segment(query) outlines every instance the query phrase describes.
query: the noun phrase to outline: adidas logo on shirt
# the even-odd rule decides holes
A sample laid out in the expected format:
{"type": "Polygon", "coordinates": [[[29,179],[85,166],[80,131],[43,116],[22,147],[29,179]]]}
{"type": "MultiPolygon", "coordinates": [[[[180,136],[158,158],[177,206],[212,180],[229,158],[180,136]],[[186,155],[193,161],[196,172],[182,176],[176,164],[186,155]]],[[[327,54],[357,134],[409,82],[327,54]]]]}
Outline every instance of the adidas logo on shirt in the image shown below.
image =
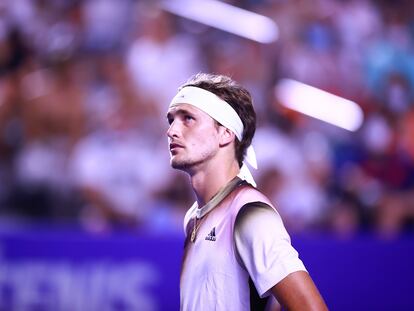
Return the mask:
{"type": "Polygon", "coordinates": [[[215,227],[214,226],[210,233],[206,236],[205,240],[212,241],[216,241],[215,227]]]}

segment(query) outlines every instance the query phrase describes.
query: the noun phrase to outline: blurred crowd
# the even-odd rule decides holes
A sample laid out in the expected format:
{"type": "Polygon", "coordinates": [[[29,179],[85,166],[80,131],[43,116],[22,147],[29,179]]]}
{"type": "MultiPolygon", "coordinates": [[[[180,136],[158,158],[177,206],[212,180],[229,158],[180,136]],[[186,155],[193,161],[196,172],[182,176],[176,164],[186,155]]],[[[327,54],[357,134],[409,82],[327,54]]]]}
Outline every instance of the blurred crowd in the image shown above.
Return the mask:
{"type": "Polygon", "coordinates": [[[279,40],[270,44],[261,44],[167,13],[159,1],[107,0],[8,0],[0,2],[0,208],[1,226],[37,222],[60,224],[77,224],[90,231],[101,232],[117,229],[147,228],[159,231],[182,231],[182,216],[194,200],[186,175],[170,169],[166,135],[166,110],[179,85],[199,71],[230,75],[252,93],[258,117],[258,127],[254,141],[260,169],[253,172],[259,186],[276,204],[289,230],[294,233],[322,231],[346,237],[363,232],[374,232],[387,237],[414,231],[414,5],[413,1],[325,0],[235,0],[226,2],[271,17],[279,27],[279,40]],[[292,78],[357,102],[364,111],[364,124],[355,132],[350,132],[283,108],[275,96],[274,88],[281,78],[292,78]]]}

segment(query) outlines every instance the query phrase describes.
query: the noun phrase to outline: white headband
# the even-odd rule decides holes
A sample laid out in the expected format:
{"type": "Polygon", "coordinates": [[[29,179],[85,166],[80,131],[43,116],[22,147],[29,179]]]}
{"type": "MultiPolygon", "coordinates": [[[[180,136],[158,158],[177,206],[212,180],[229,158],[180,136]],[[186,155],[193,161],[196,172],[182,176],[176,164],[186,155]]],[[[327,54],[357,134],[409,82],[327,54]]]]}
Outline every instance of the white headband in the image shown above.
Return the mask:
{"type": "MultiPolygon", "coordinates": [[[[170,104],[170,108],[181,104],[189,104],[198,108],[206,113],[215,120],[233,132],[241,142],[244,128],[240,118],[234,109],[226,102],[213,93],[198,87],[187,86],[182,88],[172,100],[170,104]]],[[[246,151],[246,152],[243,162],[248,164],[257,170],[257,162],[254,150],[251,144],[246,151]]],[[[255,186],[256,184],[247,166],[243,165],[238,176],[255,186]]]]}

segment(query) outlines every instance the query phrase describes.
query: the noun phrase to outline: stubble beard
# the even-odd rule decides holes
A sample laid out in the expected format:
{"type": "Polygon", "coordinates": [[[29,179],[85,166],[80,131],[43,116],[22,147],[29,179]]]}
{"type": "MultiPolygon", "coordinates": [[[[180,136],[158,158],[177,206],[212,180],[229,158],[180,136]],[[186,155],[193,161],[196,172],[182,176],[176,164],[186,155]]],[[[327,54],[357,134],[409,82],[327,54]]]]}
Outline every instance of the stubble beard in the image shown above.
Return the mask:
{"type": "Polygon", "coordinates": [[[181,160],[177,160],[171,159],[170,163],[172,168],[179,170],[185,171],[186,172],[190,171],[193,167],[202,162],[202,161],[181,160]]]}
{"type": "Polygon", "coordinates": [[[177,159],[171,158],[170,163],[172,168],[179,170],[186,171],[184,172],[190,173],[195,170],[195,168],[206,162],[211,157],[207,154],[203,154],[199,159],[177,159]]]}
{"type": "Polygon", "coordinates": [[[175,169],[181,170],[185,170],[189,167],[189,163],[185,161],[176,161],[171,159],[170,163],[172,168],[175,169]]]}

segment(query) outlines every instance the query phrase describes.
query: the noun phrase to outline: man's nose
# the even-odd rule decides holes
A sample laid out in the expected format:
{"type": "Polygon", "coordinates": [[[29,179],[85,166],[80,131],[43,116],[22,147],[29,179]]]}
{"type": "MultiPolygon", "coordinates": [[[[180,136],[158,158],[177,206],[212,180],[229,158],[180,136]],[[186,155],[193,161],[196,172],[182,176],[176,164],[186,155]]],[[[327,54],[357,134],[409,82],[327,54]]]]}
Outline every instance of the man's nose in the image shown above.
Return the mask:
{"type": "Polygon", "coordinates": [[[170,138],[175,138],[179,137],[179,127],[177,123],[178,122],[173,121],[170,125],[167,131],[167,136],[170,138]]]}

